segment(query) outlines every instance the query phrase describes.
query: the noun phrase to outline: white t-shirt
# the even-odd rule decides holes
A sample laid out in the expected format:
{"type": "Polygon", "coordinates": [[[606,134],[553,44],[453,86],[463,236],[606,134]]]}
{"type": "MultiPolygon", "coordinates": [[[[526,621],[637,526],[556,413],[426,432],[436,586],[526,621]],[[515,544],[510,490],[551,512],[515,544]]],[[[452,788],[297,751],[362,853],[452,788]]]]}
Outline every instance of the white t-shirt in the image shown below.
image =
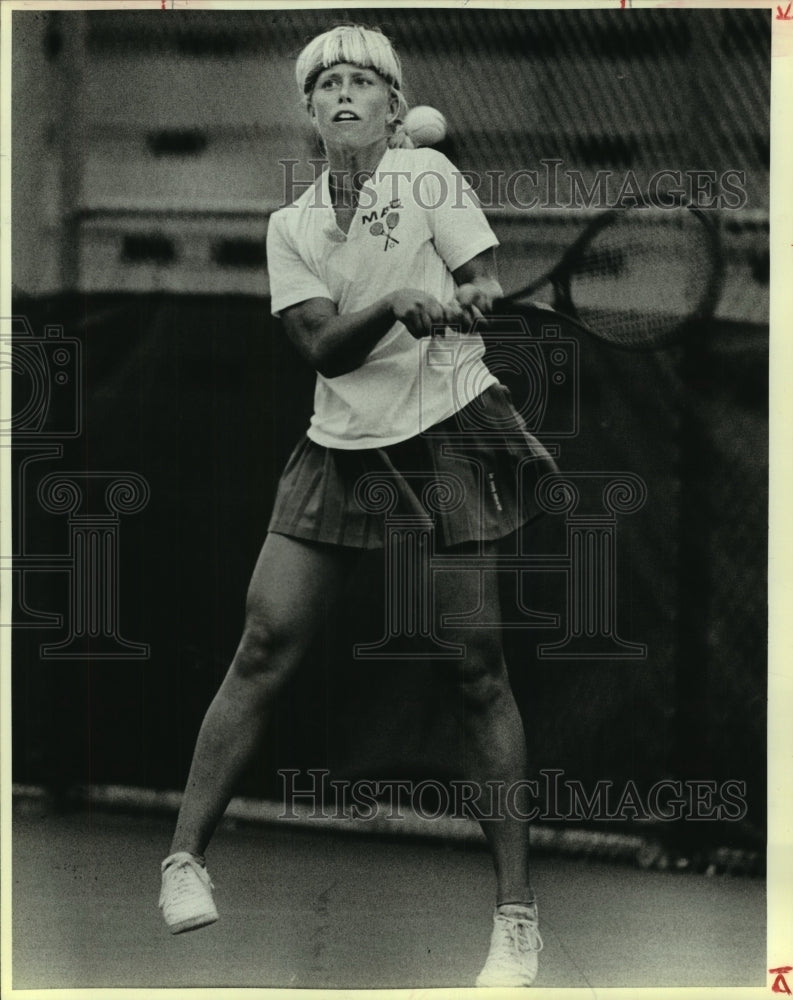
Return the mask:
{"type": "MultiPolygon", "coordinates": [[[[468,185],[446,157],[432,149],[388,149],[361,193],[358,208],[346,237],[338,227],[331,204],[327,171],[294,203],[272,214],[267,235],[267,256],[273,314],[313,297],[332,299],[341,315],[365,309],[390,291],[415,287],[446,303],[453,298],[455,287],[451,272],[485,250],[499,244],[468,185]]],[[[484,345],[479,334],[458,334],[448,330],[446,337],[415,339],[399,321],[379,340],[359,369],[331,379],[318,374],[309,437],[322,446],[345,449],[384,447],[409,438],[454,414],[496,381],[482,360],[484,345]]]]}

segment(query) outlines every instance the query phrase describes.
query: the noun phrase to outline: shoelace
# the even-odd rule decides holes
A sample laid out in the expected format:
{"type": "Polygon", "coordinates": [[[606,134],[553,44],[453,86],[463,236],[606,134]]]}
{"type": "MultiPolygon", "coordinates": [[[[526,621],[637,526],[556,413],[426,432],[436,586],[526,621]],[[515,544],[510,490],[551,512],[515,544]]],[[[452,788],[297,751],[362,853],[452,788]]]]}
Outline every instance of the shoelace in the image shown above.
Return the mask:
{"type": "Polygon", "coordinates": [[[542,950],[543,946],[542,940],[536,925],[533,921],[517,918],[510,918],[514,921],[515,939],[515,947],[520,952],[538,952],[542,950]]]}
{"type": "Polygon", "coordinates": [[[210,887],[215,888],[206,869],[191,859],[183,859],[170,866],[176,869],[180,879],[184,877],[189,870],[198,875],[200,879],[210,887]]]}
{"type": "MultiPolygon", "coordinates": [[[[192,888],[189,877],[191,872],[198,874],[199,878],[211,889],[215,888],[206,870],[191,858],[184,858],[170,863],[165,870],[166,873],[171,873],[172,885],[171,891],[176,899],[180,898],[185,892],[189,893],[192,888]]],[[[165,885],[163,887],[160,897],[160,904],[162,907],[165,897],[165,885]]]]}
{"type": "Polygon", "coordinates": [[[515,954],[519,955],[542,951],[543,943],[535,922],[524,918],[500,914],[495,918],[502,931],[498,938],[495,951],[491,951],[488,964],[494,964],[498,965],[511,962],[515,954]]]}

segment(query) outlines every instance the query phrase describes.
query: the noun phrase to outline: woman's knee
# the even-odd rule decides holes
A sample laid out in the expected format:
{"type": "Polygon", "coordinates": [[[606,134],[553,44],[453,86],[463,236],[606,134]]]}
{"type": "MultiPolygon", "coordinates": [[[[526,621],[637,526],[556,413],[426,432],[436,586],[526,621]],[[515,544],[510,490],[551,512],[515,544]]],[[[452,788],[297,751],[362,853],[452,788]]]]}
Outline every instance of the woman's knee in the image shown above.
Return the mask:
{"type": "Polygon", "coordinates": [[[447,676],[450,681],[456,685],[467,710],[485,710],[509,692],[509,682],[505,664],[500,650],[481,651],[468,649],[464,658],[458,661],[447,676]]]}
{"type": "Polygon", "coordinates": [[[302,653],[303,645],[296,630],[290,628],[288,623],[276,622],[262,617],[249,614],[231,667],[239,674],[246,677],[265,679],[275,683],[281,683],[298,664],[302,653]]]}

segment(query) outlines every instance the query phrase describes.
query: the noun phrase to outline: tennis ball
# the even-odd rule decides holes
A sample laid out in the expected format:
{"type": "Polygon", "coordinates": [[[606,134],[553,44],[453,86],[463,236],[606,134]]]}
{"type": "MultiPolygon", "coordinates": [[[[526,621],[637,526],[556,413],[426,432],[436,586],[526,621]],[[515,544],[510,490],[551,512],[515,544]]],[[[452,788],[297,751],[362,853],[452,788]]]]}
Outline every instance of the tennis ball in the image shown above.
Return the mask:
{"type": "Polygon", "coordinates": [[[446,135],[446,121],[442,113],[436,109],[428,106],[417,106],[410,109],[407,113],[404,120],[404,127],[415,146],[432,146],[442,141],[446,135]]]}

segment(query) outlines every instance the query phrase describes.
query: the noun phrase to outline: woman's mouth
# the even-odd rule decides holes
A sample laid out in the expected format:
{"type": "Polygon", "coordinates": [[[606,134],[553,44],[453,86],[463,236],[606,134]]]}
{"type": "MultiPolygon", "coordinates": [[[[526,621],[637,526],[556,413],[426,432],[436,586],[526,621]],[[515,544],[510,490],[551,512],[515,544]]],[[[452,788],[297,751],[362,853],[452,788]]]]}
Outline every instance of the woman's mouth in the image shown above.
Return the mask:
{"type": "Polygon", "coordinates": [[[353,112],[348,110],[344,110],[337,112],[333,119],[334,123],[335,122],[360,121],[359,116],[353,112]]]}

